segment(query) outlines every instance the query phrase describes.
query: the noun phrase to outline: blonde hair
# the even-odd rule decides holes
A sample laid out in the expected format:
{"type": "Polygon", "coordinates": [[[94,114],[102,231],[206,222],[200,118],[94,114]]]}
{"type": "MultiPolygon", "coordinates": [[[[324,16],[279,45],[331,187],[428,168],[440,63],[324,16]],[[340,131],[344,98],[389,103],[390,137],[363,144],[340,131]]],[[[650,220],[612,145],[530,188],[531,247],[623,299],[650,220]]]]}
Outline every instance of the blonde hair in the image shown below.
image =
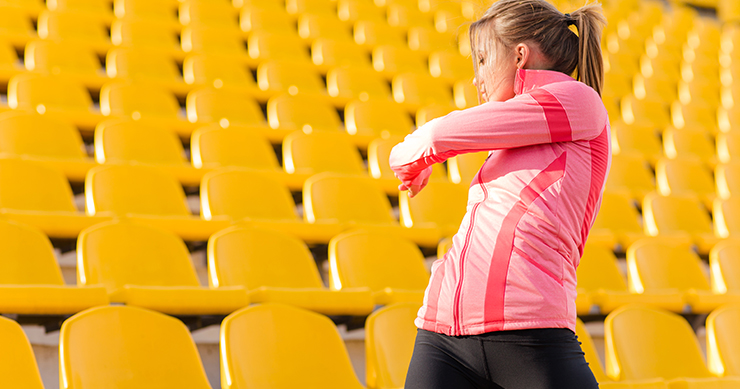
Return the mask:
{"type": "Polygon", "coordinates": [[[576,74],[577,79],[592,87],[600,95],[603,83],[603,63],[600,42],[602,29],[606,22],[599,4],[588,4],[569,14],[563,14],[552,5],[543,0],[500,0],[492,5],[482,17],[470,26],[470,39],[476,78],[480,76],[478,72],[478,55],[481,43],[485,46],[483,51],[491,59],[494,51],[513,47],[524,42],[536,44],[549,63],[550,70],[558,71],[569,75],[576,74]],[[577,34],[570,29],[570,25],[576,26],[577,34]]]}

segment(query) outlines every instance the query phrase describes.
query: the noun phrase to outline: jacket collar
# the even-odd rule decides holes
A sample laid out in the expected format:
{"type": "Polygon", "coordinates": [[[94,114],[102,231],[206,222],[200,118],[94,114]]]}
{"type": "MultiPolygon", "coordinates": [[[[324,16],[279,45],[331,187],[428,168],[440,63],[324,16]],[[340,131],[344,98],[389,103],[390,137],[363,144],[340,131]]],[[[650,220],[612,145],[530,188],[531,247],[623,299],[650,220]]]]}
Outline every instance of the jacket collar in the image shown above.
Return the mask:
{"type": "Polygon", "coordinates": [[[516,95],[527,93],[535,89],[551,83],[569,81],[574,81],[573,78],[563,73],[555,71],[547,70],[518,69],[516,75],[515,86],[514,90],[516,95]]]}

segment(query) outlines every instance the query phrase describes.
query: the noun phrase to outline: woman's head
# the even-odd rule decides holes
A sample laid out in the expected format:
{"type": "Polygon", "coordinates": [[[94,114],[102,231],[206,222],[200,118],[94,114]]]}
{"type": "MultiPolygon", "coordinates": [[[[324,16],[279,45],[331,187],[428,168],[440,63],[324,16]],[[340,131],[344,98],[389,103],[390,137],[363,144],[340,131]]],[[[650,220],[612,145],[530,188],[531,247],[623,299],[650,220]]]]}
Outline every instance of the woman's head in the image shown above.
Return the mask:
{"type": "Polygon", "coordinates": [[[569,14],[563,14],[544,0],[500,0],[492,5],[482,18],[472,24],[470,28],[471,45],[476,77],[476,85],[484,101],[500,101],[513,97],[514,77],[518,68],[555,70],[569,75],[576,73],[579,79],[600,93],[603,80],[603,65],[600,46],[601,29],[606,22],[598,4],[587,5],[569,14]],[[577,34],[570,29],[571,24],[576,26],[577,34]]]}

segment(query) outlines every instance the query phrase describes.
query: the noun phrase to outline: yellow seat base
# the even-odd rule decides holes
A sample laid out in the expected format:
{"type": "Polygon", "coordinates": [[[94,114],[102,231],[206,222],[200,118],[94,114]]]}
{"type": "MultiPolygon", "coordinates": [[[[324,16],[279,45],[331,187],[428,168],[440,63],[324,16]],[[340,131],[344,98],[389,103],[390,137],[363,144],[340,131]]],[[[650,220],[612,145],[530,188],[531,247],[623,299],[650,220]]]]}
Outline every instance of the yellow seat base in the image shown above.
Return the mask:
{"type": "Polygon", "coordinates": [[[3,218],[36,227],[50,237],[55,238],[76,238],[81,231],[96,224],[112,220],[111,216],[88,216],[81,213],[67,212],[60,211],[56,212],[30,211],[14,210],[5,209],[0,211],[0,214],[3,218]]]}
{"type": "Polygon", "coordinates": [[[735,389],[740,388],[740,378],[736,377],[726,377],[724,378],[680,378],[668,381],[668,387],[671,389],[735,389]]]}
{"type": "Polygon", "coordinates": [[[424,294],[424,290],[409,290],[389,288],[386,288],[382,290],[373,292],[373,297],[377,305],[387,305],[395,303],[401,303],[408,302],[421,304],[423,302],[424,294]]]}
{"type": "Polygon", "coordinates": [[[740,303],[740,293],[716,294],[709,291],[692,289],[686,292],[684,296],[687,304],[690,305],[693,313],[708,313],[722,305],[732,303],[740,303]]]}
{"type": "Polygon", "coordinates": [[[125,285],[123,290],[111,295],[111,301],[124,303],[128,305],[145,308],[172,315],[225,315],[249,305],[249,299],[247,291],[241,287],[226,287],[213,289],[202,287],[167,287],[147,286],[125,285]]]}
{"type": "Polygon", "coordinates": [[[349,289],[344,289],[340,291],[334,291],[326,289],[304,288],[298,288],[294,289],[288,288],[262,287],[249,291],[249,298],[254,303],[266,303],[270,302],[283,303],[327,315],[367,315],[373,311],[375,304],[371,291],[365,288],[349,289]]]}
{"type": "Polygon", "coordinates": [[[177,235],[184,240],[189,241],[207,241],[212,234],[223,229],[228,227],[232,224],[230,220],[222,218],[211,220],[203,220],[196,216],[167,216],[147,215],[127,214],[124,218],[136,223],[140,223],[169,231],[177,235]]]}
{"type": "Polygon", "coordinates": [[[674,312],[679,313],[683,312],[685,305],[684,299],[682,294],[675,292],[646,292],[642,294],[631,293],[626,291],[599,290],[592,292],[593,303],[599,307],[602,314],[606,314],[624,305],[635,303],[646,304],[651,305],[674,312]]]}
{"type": "Polygon", "coordinates": [[[107,292],[104,287],[100,286],[81,287],[57,285],[0,285],[0,312],[5,313],[36,315],[60,315],[73,314],[92,307],[109,304],[107,292]]]}

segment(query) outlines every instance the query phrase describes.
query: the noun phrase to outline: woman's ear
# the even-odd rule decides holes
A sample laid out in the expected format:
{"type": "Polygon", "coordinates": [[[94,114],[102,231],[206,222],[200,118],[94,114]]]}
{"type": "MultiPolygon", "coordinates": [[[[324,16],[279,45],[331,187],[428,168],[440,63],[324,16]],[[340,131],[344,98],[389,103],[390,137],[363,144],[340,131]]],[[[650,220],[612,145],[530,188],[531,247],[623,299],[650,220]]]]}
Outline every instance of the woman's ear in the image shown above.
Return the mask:
{"type": "Polygon", "coordinates": [[[519,43],[515,48],[515,53],[516,63],[517,69],[524,69],[529,68],[530,62],[530,57],[531,51],[529,46],[525,43],[519,43]]]}

